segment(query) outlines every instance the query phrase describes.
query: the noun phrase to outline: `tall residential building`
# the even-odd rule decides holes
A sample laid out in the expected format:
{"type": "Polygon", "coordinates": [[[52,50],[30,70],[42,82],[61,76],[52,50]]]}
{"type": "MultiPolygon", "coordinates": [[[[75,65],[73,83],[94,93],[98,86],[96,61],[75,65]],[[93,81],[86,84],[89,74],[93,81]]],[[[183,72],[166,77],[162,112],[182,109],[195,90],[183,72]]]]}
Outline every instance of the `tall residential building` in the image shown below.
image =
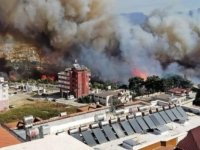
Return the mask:
{"type": "Polygon", "coordinates": [[[8,102],[9,98],[8,90],[9,88],[7,82],[4,81],[4,78],[0,77],[0,111],[3,111],[9,108],[9,100],[8,102]]]}
{"type": "Polygon", "coordinates": [[[58,81],[61,94],[62,97],[66,97],[70,95],[74,95],[77,99],[78,98],[88,95],[90,91],[90,78],[91,74],[89,70],[84,66],[80,66],[75,60],[75,62],[71,68],[69,68],[65,69],[65,71],[58,73],[58,81]]]}

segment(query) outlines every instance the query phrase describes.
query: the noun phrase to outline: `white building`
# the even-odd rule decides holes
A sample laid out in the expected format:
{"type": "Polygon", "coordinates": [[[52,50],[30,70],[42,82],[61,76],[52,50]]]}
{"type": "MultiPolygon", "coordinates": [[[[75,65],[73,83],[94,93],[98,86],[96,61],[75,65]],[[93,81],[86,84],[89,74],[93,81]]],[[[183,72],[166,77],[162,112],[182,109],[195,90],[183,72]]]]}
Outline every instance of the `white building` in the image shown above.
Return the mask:
{"type": "Polygon", "coordinates": [[[8,102],[9,98],[8,89],[9,89],[8,85],[6,81],[5,82],[3,77],[0,77],[0,111],[1,111],[5,110],[9,108],[9,100],[8,102]]]}
{"type": "Polygon", "coordinates": [[[120,100],[123,103],[130,102],[128,101],[132,100],[132,97],[129,90],[115,90],[111,91],[102,91],[99,93],[93,94],[94,98],[94,101],[97,102],[98,102],[103,105],[108,106],[112,103],[112,101],[116,100],[120,100]]]}

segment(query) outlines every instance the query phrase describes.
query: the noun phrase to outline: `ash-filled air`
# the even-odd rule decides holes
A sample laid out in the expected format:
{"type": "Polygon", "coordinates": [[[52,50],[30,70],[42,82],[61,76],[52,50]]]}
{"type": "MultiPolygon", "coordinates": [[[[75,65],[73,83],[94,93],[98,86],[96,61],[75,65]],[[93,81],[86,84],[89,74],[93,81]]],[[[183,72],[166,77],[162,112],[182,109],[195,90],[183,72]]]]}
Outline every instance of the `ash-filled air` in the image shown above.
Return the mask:
{"type": "Polygon", "coordinates": [[[132,24],[123,17],[115,13],[115,4],[113,0],[14,0],[10,1],[6,0],[1,0],[0,7],[0,31],[2,34],[9,33],[16,39],[20,39],[36,45],[41,48],[39,54],[47,57],[51,60],[59,64],[68,64],[77,58],[83,64],[89,67],[94,74],[106,80],[122,81],[127,82],[128,78],[132,76],[133,70],[140,70],[151,75],[163,75],[169,73],[185,74],[192,78],[198,79],[200,76],[200,44],[200,18],[198,12],[196,15],[178,14],[170,13],[166,12],[154,11],[142,25],[132,24]]]}

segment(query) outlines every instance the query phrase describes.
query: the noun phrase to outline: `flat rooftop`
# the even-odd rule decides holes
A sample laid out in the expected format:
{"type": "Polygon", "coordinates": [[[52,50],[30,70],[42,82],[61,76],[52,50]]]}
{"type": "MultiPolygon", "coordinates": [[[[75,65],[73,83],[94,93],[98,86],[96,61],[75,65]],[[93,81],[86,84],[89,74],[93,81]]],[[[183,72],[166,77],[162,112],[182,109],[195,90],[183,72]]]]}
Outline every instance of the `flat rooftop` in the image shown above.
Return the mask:
{"type": "MultiPolygon", "coordinates": [[[[171,94],[163,92],[160,92],[152,94],[148,95],[145,95],[136,97],[137,100],[143,100],[145,102],[150,102],[156,100],[161,100],[167,102],[171,101],[172,100],[182,98],[186,96],[182,95],[184,96],[173,95],[173,97],[171,94]]],[[[191,98],[193,98],[197,95],[193,92],[189,95],[193,97],[191,98]]],[[[189,98],[186,99],[190,100],[189,98]]]]}
{"type": "Polygon", "coordinates": [[[94,148],[91,148],[83,143],[79,142],[79,141],[72,137],[67,134],[61,134],[59,135],[52,135],[45,137],[45,138],[33,141],[20,144],[3,148],[0,150],[67,150],[65,149],[74,150],[80,149],[83,150],[91,150],[94,148]]]}
{"type": "MultiPolygon", "coordinates": [[[[192,113],[187,113],[188,117],[188,121],[186,123],[182,124],[174,122],[169,123],[165,125],[169,128],[168,132],[161,134],[157,135],[153,133],[149,132],[145,133],[146,134],[137,133],[117,139],[101,144],[90,147],[72,137],[72,136],[67,135],[69,138],[70,136],[69,141],[73,138],[76,142],[72,141],[71,146],[73,142],[75,142],[74,143],[76,147],[74,148],[78,149],[79,145],[84,145],[90,148],[95,148],[101,150],[105,149],[114,150],[124,150],[126,149],[121,146],[120,145],[126,140],[131,140],[131,139],[137,142],[139,144],[136,146],[134,146],[134,149],[140,149],[152,144],[155,143],[162,141],[167,141],[178,137],[179,141],[180,140],[186,136],[187,132],[192,129],[198,127],[200,124],[200,116],[196,115],[192,113]]],[[[66,131],[70,129],[69,127],[75,126],[79,126],[78,128],[80,127],[80,123],[83,123],[84,120],[86,122],[83,124],[92,125],[94,122],[94,116],[95,114],[104,113],[106,112],[106,108],[101,110],[96,112],[96,111],[89,113],[83,113],[82,115],[74,116],[70,118],[63,118],[63,119],[45,123],[49,125],[50,125],[52,134],[53,133],[59,131],[64,132],[62,131],[66,131]],[[67,129],[65,130],[62,129],[67,129]]],[[[41,148],[45,150],[46,146],[41,148]]],[[[43,142],[44,144],[49,143],[47,142],[43,142]]],[[[20,132],[20,134],[25,134],[20,132]]],[[[43,141],[47,140],[45,136],[45,140],[43,141]]],[[[35,141],[39,141],[41,140],[37,140],[35,141]]],[[[24,150],[28,150],[30,149],[26,149],[24,150]]],[[[54,143],[56,142],[51,142],[54,143]]],[[[14,149],[17,150],[19,149],[14,149]]]]}
{"type": "Polygon", "coordinates": [[[99,93],[92,94],[95,96],[104,97],[111,96],[115,96],[119,94],[122,90],[113,90],[109,91],[102,91],[99,93]]]}
{"type": "Polygon", "coordinates": [[[146,146],[162,141],[166,141],[175,138],[180,138],[177,140],[180,140],[186,136],[188,131],[200,125],[200,116],[195,115],[190,113],[188,113],[188,117],[189,119],[185,124],[181,124],[173,122],[170,123],[165,126],[167,126],[171,129],[167,133],[159,135],[153,134],[154,133],[139,134],[135,133],[135,134],[118,139],[105,143],[98,145],[92,148],[96,148],[100,150],[106,150],[104,149],[115,150],[124,150],[126,149],[119,145],[122,144],[124,140],[128,140],[132,139],[140,144],[136,145],[138,146],[134,146],[134,148],[135,150],[146,147],[146,146]]]}

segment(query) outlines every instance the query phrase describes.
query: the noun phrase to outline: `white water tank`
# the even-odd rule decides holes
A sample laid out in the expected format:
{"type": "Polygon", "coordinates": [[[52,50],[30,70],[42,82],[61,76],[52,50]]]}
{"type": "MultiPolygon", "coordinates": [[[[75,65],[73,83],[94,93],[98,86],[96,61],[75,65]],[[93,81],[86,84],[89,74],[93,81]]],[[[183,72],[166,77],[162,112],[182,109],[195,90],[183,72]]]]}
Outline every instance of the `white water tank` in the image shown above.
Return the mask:
{"type": "Polygon", "coordinates": [[[25,116],[23,119],[24,124],[25,128],[29,128],[33,126],[33,123],[34,119],[32,115],[30,116],[25,116]]]}
{"type": "Polygon", "coordinates": [[[94,120],[97,121],[101,121],[105,120],[106,116],[106,114],[97,114],[94,116],[94,120]]]}
{"type": "Polygon", "coordinates": [[[38,128],[29,128],[31,129],[27,129],[26,134],[27,135],[27,139],[31,141],[32,140],[41,138],[40,137],[40,133],[38,128]]]}

